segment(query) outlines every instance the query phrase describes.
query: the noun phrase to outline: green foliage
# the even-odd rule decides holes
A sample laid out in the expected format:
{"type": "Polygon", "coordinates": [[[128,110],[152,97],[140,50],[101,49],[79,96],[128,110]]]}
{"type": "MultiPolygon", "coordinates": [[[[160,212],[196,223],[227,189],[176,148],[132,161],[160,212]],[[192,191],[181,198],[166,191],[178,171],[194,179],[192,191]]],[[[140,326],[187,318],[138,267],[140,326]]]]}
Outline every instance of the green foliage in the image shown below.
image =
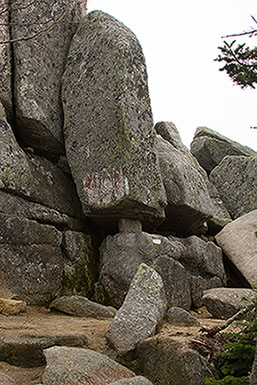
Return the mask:
{"type": "Polygon", "coordinates": [[[204,380],[206,385],[237,385],[241,384],[245,385],[249,385],[249,374],[251,371],[253,361],[256,347],[257,329],[257,320],[256,315],[257,303],[254,301],[245,324],[241,323],[244,327],[242,333],[227,334],[225,338],[229,341],[224,346],[224,351],[220,354],[223,358],[223,362],[221,368],[217,368],[221,370],[221,379],[209,378],[204,380]]]}
{"type": "Polygon", "coordinates": [[[226,71],[234,83],[239,85],[243,88],[250,87],[255,88],[255,84],[257,83],[257,48],[250,48],[244,44],[238,44],[237,47],[234,46],[236,41],[235,40],[231,43],[224,41],[224,47],[218,47],[222,53],[214,60],[216,61],[226,63],[219,71],[226,71]]]}

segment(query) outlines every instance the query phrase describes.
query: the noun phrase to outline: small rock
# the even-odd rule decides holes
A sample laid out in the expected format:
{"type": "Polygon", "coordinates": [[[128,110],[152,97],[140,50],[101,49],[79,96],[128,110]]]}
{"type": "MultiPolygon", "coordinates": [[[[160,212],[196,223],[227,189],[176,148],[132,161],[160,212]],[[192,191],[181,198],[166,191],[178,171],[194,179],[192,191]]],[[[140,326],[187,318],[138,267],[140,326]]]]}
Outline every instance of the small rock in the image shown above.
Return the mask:
{"type": "Polygon", "coordinates": [[[255,291],[251,289],[241,288],[215,288],[204,291],[202,299],[203,303],[206,305],[207,309],[215,318],[222,319],[228,319],[241,309],[249,305],[253,299],[257,299],[257,296],[255,291]]]}
{"type": "Polygon", "coordinates": [[[167,311],[166,315],[166,318],[169,323],[176,326],[184,326],[188,327],[193,326],[200,326],[200,322],[198,321],[196,317],[192,316],[190,313],[183,309],[178,307],[172,307],[167,311]]]}
{"type": "Polygon", "coordinates": [[[125,218],[121,218],[119,221],[118,225],[119,229],[119,232],[134,233],[141,233],[142,231],[142,225],[140,221],[138,220],[131,219],[125,218]]]}
{"type": "Polygon", "coordinates": [[[22,312],[26,312],[26,302],[24,301],[13,300],[11,299],[0,298],[0,313],[4,315],[16,315],[22,312]]]}
{"type": "Polygon", "coordinates": [[[55,346],[44,351],[47,363],[45,371],[43,375],[43,381],[44,385],[69,385],[73,384],[86,385],[103,385],[110,384],[120,379],[134,377],[134,373],[106,356],[88,349],[78,348],[57,347],[55,346]]]}
{"type": "Polygon", "coordinates": [[[79,296],[64,296],[54,300],[50,305],[50,309],[55,309],[74,316],[81,317],[93,317],[91,318],[100,317],[113,318],[116,312],[114,308],[108,307],[89,300],[85,297],[79,296]]]}

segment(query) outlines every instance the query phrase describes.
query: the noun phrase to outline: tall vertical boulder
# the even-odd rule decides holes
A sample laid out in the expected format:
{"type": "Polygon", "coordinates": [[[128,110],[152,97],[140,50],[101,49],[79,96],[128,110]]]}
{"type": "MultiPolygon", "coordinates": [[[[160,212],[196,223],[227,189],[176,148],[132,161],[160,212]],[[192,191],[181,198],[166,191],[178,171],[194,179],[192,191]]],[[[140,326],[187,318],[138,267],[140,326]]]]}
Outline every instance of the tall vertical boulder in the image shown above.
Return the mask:
{"type": "MultiPolygon", "coordinates": [[[[11,47],[10,43],[5,44],[0,44],[0,75],[1,73],[0,80],[0,100],[4,105],[10,115],[12,102],[11,83],[12,62],[11,47]]],[[[6,41],[7,43],[10,39],[8,23],[9,9],[9,4],[8,0],[1,0],[0,13],[0,41],[2,42],[6,41]]]]}
{"type": "Polygon", "coordinates": [[[14,64],[13,82],[14,86],[15,110],[16,125],[18,126],[20,136],[25,144],[37,150],[46,157],[55,160],[60,154],[64,153],[63,136],[62,132],[63,118],[60,93],[61,93],[61,80],[71,39],[85,10],[85,2],[80,0],[69,1],[65,0],[38,0],[34,1],[24,0],[21,7],[13,6],[11,12],[11,20],[13,24],[11,38],[17,41],[12,44],[14,64]]]}
{"type": "Polygon", "coordinates": [[[155,143],[155,136],[148,89],[145,60],[140,46],[134,34],[116,19],[100,11],[94,11],[87,15],[73,38],[63,79],[64,131],[67,156],[70,167],[85,214],[101,219],[108,216],[110,222],[115,222],[121,217],[140,219],[145,224],[157,224],[164,219],[165,193],[160,173],[155,143]]]}

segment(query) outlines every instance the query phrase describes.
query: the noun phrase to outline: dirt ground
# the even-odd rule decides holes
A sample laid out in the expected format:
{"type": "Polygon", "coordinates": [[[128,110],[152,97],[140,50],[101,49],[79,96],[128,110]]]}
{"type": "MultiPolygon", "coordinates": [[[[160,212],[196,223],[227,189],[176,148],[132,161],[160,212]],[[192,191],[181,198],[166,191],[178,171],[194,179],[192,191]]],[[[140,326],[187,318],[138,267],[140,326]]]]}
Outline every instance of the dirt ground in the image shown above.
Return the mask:
{"type": "MultiPolygon", "coordinates": [[[[88,343],[85,347],[105,354],[109,349],[105,337],[112,319],[103,319],[79,318],[55,312],[50,312],[48,309],[35,307],[28,307],[27,312],[14,316],[8,316],[0,315],[0,337],[6,335],[14,337],[23,334],[32,334],[33,336],[52,335],[62,334],[66,331],[70,333],[75,332],[80,332],[86,335],[88,343]]],[[[29,368],[16,367],[4,362],[0,362],[0,372],[10,375],[14,380],[17,385],[33,385],[41,383],[41,377],[45,367],[29,368]]],[[[207,343],[205,339],[200,337],[199,328],[189,328],[175,327],[165,323],[158,329],[158,333],[164,336],[176,336],[180,338],[186,338],[191,340],[195,348],[204,349],[207,343]]],[[[207,319],[208,313],[203,311],[198,314],[193,314],[199,317],[203,326],[214,326],[224,322],[220,320],[207,319]]]]}

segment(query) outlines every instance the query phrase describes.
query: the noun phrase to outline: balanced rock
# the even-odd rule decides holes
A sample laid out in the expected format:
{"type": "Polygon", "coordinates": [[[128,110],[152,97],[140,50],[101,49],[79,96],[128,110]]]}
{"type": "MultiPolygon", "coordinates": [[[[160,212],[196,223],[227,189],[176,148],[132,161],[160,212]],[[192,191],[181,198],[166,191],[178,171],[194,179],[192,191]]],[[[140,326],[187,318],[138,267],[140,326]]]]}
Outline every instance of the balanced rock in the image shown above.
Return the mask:
{"type": "Polygon", "coordinates": [[[81,24],[73,38],[63,79],[62,95],[64,110],[64,132],[67,157],[83,208],[84,213],[109,226],[121,217],[139,219],[145,224],[151,224],[155,226],[164,219],[164,207],[166,203],[166,197],[160,173],[155,143],[155,135],[148,91],[146,67],[142,50],[134,34],[122,24],[112,17],[100,11],[95,11],[88,14],[81,24]]]}
{"type": "Polygon", "coordinates": [[[228,319],[241,309],[250,305],[252,300],[256,300],[257,296],[254,290],[250,289],[242,288],[215,288],[204,291],[202,299],[203,303],[206,305],[207,309],[215,318],[224,319],[228,319]]]}
{"type": "Polygon", "coordinates": [[[235,219],[253,210],[257,209],[257,191],[256,187],[257,163],[257,155],[251,157],[247,156],[227,156],[220,162],[218,166],[214,168],[210,174],[210,181],[215,185],[219,192],[222,200],[225,206],[233,219],[235,219]]]}
{"type": "Polygon", "coordinates": [[[192,154],[196,157],[200,164],[208,173],[220,163],[225,156],[252,156],[256,153],[249,148],[231,140],[226,137],[221,135],[217,132],[210,129],[206,127],[199,127],[196,131],[193,140],[191,144],[191,150],[192,154]]]}
{"type": "Polygon", "coordinates": [[[162,279],[160,275],[153,269],[145,264],[141,264],[132,282],[128,293],[122,306],[116,314],[114,319],[111,324],[107,334],[107,341],[113,346],[117,353],[121,356],[135,349],[138,343],[155,333],[156,328],[158,324],[163,318],[167,304],[162,279]]]}
{"type": "Polygon", "coordinates": [[[236,267],[248,282],[250,286],[257,286],[257,210],[256,210],[244,215],[225,226],[221,232],[217,234],[215,238],[218,244],[229,259],[236,267]]]}
{"type": "Polygon", "coordinates": [[[46,0],[38,2],[32,2],[28,0],[23,0],[23,7],[14,7],[11,11],[12,22],[15,23],[12,29],[12,38],[20,40],[13,45],[14,64],[15,66],[14,79],[15,113],[16,125],[24,143],[40,152],[47,158],[56,160],[64,151],[62,128],[63,123],[61,101],[60,97],[61,89],[61,78],[64,68],[71,39],[85,11],[86,3],[79,0],[65,1],[46,0]],[[21,29],[20,24],[25,21],[29,24],[26,28],[21,29]],[[33,37],[24,42],[23,37],[33,37]]]}
{"type": "Polygon", "coordinates": [[[0,313],[4,315],[15,315],[26,311],[26,304],[24,301],[14,300],[10,299],[0,298],[0,313]]]}
{"type": "Polygon", "coordinates": [[[93,302],[89,300],[85,297],[79,296],[64,296],[54,300],[50,305],[50,309],[55,309],[63,312],[68,314],[80,317],[89,317],[96,318],[96,317],[113,318],[116,312],[112,308],[93,302]]]}
{"type": "Polygon", "coordinates": [[[89,385],[93,384],[98,385],[107,385],[124,378],[130,378],[135,376],[133,372],[106,356],[89,349],[66,347],[56,347],[56,346],[45,350],[44,353],[47,361],[47,365],[43,375],[43,385],[68,385],[72,384],[89,385]]]}
{"type": "Polygon", "coordinates": [[[172,232],[179,235],[185,235],[199,232],[205,221],[211,217],[211,213],[212,205],[207,187],[204,179],[192,162],[185,154],[179,151],[168,142],[158,135],[157,138],[157,144],[161,173],[167,196],[168,204],[166,211],[166,219],[161,228],[172,232]]]}

